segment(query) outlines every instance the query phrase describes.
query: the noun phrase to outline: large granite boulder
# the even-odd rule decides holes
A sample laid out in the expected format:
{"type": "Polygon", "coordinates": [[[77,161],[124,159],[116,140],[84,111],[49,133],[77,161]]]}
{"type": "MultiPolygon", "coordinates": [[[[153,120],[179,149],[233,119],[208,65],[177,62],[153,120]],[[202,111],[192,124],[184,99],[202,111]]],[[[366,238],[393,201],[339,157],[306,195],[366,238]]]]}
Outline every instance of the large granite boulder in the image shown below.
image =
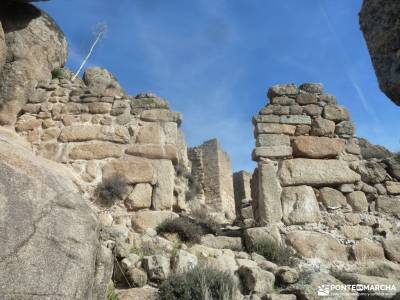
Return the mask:
{"type": "Polygon", "coordinates": [[[400,58],[398,54],[398,42],[400,35],[400,24],[398,21],[398,16],[400,12],[400,1],[372,0],[364,0],[360,14],[360,25],[365,37],[379,83],[381,89],[395,104],[400,105],[400,58]]]}
{"type": "Polygon", "coordinates": [[[33,95],[33,90],[39,81],[46,81],[51,79],[51,71],[64,65],[67,57],[67,43],[63,33],[51,17],[44,12],[33,6],[25,3],[3,1],[0,5],[0,21],[4,30],[7,49],[7,58],[1,73],[0,74],[0,124],[14,124],[17,115],[32,93],[33,95]]]}
{"type": "Polygon", "coordinates": [[[115,77],[110,72],[105,69],[98,67],[94,67],[92,68],[86,69],[84,74],[83,79],[85,83],[94,93],[103,95],[114,96],[123,96],[125,93],[115,77]]]}
{"type": "Polygon", "coordinates": [[[73,183],[67,169],[57,164],[35,156],[18,141],[18,137],[0,128],[0,284],[0,299],[31,299],[36,297],[42,299],[104,299],[105,295],[104,283],[111,279],[111,252],[101,248],[98,239],[98,225],[96,216],[79,194],[78,190],[73,183]]]}

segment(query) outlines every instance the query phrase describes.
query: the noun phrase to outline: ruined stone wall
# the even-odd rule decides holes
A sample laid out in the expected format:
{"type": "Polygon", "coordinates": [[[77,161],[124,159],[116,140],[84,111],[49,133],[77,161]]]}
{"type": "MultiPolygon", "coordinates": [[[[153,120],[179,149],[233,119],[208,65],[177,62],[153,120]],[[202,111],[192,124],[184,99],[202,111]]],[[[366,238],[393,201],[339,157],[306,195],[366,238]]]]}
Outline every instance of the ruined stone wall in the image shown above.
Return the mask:
{"type": "Polygon", "coordinates": [[[245,171],[240,171],[233,174],[234,188],[234,192],[236,211],[237,215],[242,219],[253,219],[252,199],[251,192],[251,187],[250,183],[252,175],[245,171]]]}
{"type": "Polygon", "coordinates": [[[293,84],[272,86],[267,93],[270,101],[253,120],[255,128],[256,146],[253,152],[253,158],[258,164],[257,168],[252,180],[253,208],[256,221],[261,226],[277,225],[286,236],[287,242],[295,248],[300,255],[307,257],[318,257],[329,260],[359,260],[384,258],[390,251],[387,247],[391,240],[399,233],[400,201],[400,191],[399,174],[392,171],[398,163],[395,158],[380,159],[374,158],[367,159],[361,155],[359,138],[354,137],[355,128],[346,109],[338,104],[334,96],[324,93],[322,84],[304,84],[299,87],[293,84]],[[319,242],[335,249],[333,254],[319,247],[319,242]]]}
{"type": "Polygon", "coordinates": [[[203,191],[205,203],[210,210],[215,212],[224,214],[226,218],[233,220],[235,217],[235,203],[234,199],[232,169],[230,160],[228,155],[224,152],[216,139],[204,142],[201,146],[193,148],[189,150],[189,156],[192,161],[192,175],[198,179],[203,191]]]}
{"type": "Polygon", "coordinates": [[[168,102],[151,93],[143,93],[135,97],[127,96],[112,76],[107,71],[99,69],[93,74],[85,72],[85,83],[81,81],[72,82],[66,79],[54,79],[50,82],[39,84],[18,117],[15,128],[19,134],[26,137],[37,155],[68,165],[76,177],[76,182],[87,199],[94,199],[96,188],[102,181],[116,176],[125,178],[131,187],[124,200],[126,208],[130,210],[150,209],[159,210],[171,210],[177,203],[177,192],[174,197],[175,179],[175,166],[179,164],[188,169],[187,149],[185,141],[179,127],[181,123],[181,114],[170,110],[168,102]]]}

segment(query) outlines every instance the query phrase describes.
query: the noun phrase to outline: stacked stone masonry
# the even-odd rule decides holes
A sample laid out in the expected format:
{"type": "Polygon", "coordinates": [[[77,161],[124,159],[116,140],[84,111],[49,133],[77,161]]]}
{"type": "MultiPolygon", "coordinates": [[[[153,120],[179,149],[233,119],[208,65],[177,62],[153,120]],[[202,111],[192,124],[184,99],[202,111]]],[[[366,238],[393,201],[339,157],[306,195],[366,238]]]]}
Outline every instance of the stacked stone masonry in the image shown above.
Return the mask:
{"type": "Polygon", "coordinates": [[[364,142],[355,136],[355,127],[346,108],[338,104],[334,96],[325,93],[322,84],[314,83],[307,83],[299,86],[292,84],[277,85],[270,88],[268,92],[269,103],[253,119],[256,144],[252,157],[258,164],[251,181],[254,217],[258,226],[278,226],[286,238],[286,242],[291,246],[303,257],[318,257],[325,260],[359,261],[368,258],[372,260],[385,257],[396,262],[386,245],[393,243],[399,245],[400,191],[400,173],[394,172],[399,166],[399,160],[393,157],[369,158],[361,148],[364,142]],[[331,253],[326,248],[335,249],[336,253],[331,253]],[[367,252],[360,255],[360,251],[367,252]]]}
{"type": "Polygon", "coordinates": [[[180,127],[182,119],[181,114],[170,110],[168,102],[151,93],[142,93],[135,97],[126,96],[111,74],[101,68],[93,71],[89,70],[85,73],[84,82],[80,80],[54,79],[49,82],[39,83],[18,117],[14,130],[28,139],[37,155],[69,166],[74,174],[76,182],[87,199],[94,199],[96,188],[102,181],[115,177],[124,177],[130,186],[127,194],[123,200],[128,211],[135,211],[143,209],[170,210],[183,203],[176,200],[181,196],[176,191],[174,196],[176,174],[174,168],[178,165],[188,168],[187,148],[180,127]]]}
{"type": "Polygon", "coordinates": [[[217,139],[213,139],[203,143],[202,145],[189,149],[189,157],[192,162],[192,175],[198,180],[202,187],[202,192],[204,196],[204,201],[210,212],[219,213],[228,220],[234,220],[236,216],[236,211],[234,195],[232,169],[230,158],[227,153],[223,151],[217,139]]]}

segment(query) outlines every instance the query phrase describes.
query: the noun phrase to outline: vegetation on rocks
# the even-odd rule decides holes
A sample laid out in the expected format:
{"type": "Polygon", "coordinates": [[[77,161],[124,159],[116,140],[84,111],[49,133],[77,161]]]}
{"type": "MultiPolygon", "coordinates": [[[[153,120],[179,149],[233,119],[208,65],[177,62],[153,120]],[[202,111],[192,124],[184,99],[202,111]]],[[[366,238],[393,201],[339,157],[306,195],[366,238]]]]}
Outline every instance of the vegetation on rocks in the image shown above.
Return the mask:
{"type": "Polygon", "coordinates": [[[198,266],[187,272],[170,276],[161,286],[159,291],[160,293],[160,299],[167,300],[213,300],[211,299],[225,300],[232,299],[235,291],[235,284],[233,278],[229,273],[225,272],[205,266],[198,266]]]}
{"type": "Polygon", "coordinates": [[[279,244],[269,238],[264,238],[255,242],[253,246],[248,251],[255,252],[263,256],[268,260],[281,265],[290,265],[290,258],[294,255],[293,250],[287,247],[279,245],[279,244]]]}
{"type": "Polygon", "coordinates": [[[199,243],[202,235],[204,234],[203,228],[193,220],[187,217],[182,217],[174,219],[168,219],[162,223],[157,227],[157,234],[168,233],[177,233],[181,241],[186,242],[195,243],[199,243]]]}
{"type": "Polygon", "coordinates": [[[118,200],[122,199],[123,195],[127,194],[128,188],[128,184],[124,178],[119,176],[113,176],[113,177],[105,179],[97,186],[96,193],[101,203],[106,206],[111,206],[118,200]]]}

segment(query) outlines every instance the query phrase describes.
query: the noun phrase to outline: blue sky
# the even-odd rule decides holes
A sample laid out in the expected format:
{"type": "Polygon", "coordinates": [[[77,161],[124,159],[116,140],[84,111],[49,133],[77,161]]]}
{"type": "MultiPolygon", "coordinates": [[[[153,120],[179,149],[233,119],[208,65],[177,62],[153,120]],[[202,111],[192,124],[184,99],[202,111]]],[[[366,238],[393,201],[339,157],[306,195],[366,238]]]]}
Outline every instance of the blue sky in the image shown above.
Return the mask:
{"type": "Polygon", "coordinates": [[[394,106],[379,89],[369,55],[358,22],[361,0],[185,0],[54,0],[38,5],[48,12],[60,25],[69,40],[70,54],[68,66],[75,70],[90,46],[92,28],[99,22],[107,22],[109,29],[108,36],[96,50],[90,61],[90,65],[99,65],[113,72],[129,94],[135,95],[142,91],[151,91],[169,100],[172,109],[184,113],[183,129],[191,147],[216,136],[230,156],[235,170],[245,169],[252,170],[251,152],[254,147],[253,129],[250,118],[267,104],[266,95],[267,88],[273,84],[291,82],[299,84],[305,82],[324,82],[326,91],[337,96],[339,103],[348,107],[357,126],[357,134],[393,150],[399,149],[400,107],[394,106]]]}

